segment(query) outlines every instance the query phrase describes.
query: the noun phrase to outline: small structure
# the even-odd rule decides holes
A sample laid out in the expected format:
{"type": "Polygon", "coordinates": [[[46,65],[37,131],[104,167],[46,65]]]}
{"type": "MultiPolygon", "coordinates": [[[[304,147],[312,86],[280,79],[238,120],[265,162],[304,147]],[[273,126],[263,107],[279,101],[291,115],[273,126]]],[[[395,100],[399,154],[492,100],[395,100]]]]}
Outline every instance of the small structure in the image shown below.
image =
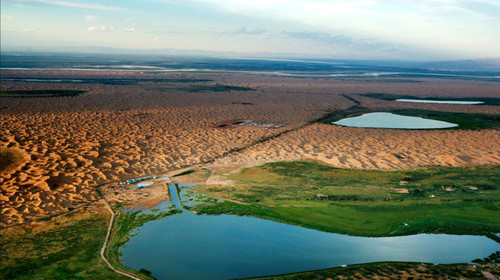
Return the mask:
{"type": "Polygon", "coordinates": [[[230,125],[235,126],[254,126],[263,128],[276,129],[286,126],[286,124],[277,123],[265,121],[249,120],[236,120],[238,121],[233,121],[229,123],[226,123],[218,125],[219,128],[222,128],[230,126],[230,125]]]}
{"type": "Polygon", "coordinates": [[[318,194],[315,196],[319,199],[328,198],[328,195],[324,194],[318,194]]]}
{"type": "Polygon", "coordinates": [[[152,179],[152,177],[145,177],[143,178],[135,178],[124,181],[121,181],[120,184],[123,185],[128,185],[152,179]]]}
{"type": "Polygon", "coordinates": [[[395,193],[404,194],[409,194],[409,190],[406,188],[392,188],[392,189],[395,193]]]}
{"type": "Polygon", "coordinates": [[[150,181],[146,181],[138,183],[138,186],[135,188],[142,187],[142,188],[150,186],[154,184],[154,182],[150,181]]]}

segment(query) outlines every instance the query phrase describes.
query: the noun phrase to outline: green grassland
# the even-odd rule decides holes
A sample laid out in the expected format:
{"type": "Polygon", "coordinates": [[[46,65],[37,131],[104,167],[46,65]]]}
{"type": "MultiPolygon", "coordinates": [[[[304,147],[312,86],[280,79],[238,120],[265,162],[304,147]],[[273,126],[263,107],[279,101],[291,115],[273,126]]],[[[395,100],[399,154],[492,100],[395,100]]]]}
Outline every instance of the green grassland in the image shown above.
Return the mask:
{"type": "Polygon", "coordinates": [[[270,280],[299,280],[312,279],[316,280],[337,279],[485,279],[479,270],[465,264],[436,265],[425,263],[391,262],[385,262],[383,263],[373,263],[353,265],[345,267],[340,267],[282,275],[271,276],[267,277],[251,278],[249,279],[270,280]]]}
{"type": "Polygon", "coordinates": [[[326,231],[365,236],[391,236],[411,234],[423,232],[438,232],[460,234],[486,234],[500,231],[500,166],[489,166],[454,168],[432,167],[409,170],[387,171],[347,169],[336,168],[314,162],[303,161],[269,163],[262,166],[243,169],[240,173],[223,175],[236,183],[227,187],[213,186],[197,186],[198,191],[210,196],[226,199],[226,202],[209,205],[201,205],[196,210],[200,213],[210,214],[229,213],[244,215],[252,215],[326,231]],[[397,193],[404,188],[409,193],[397,193]]]}
{"type": "Polygon", "coordinates": [[[197,171],[190,169],[192,170],[187,170],[174,175],[171,177],[176,177],[188,175],[196,172],[197,171]]]}
{"type": "Polygon", "coordinates": [[[172,175],[171,177],[174,182],[181,183],[188,183],[186,182],[192,183],[196,182],[197,183],[202,183],[206,181],[206,180],[210,175],[210,170],[207,169],[202,167],[194,167],[194,168],[183,171],[180,172],[172,175]]]}
{"type": "MultiPolygon", "coordinates": [[[[130,279],[111,270],[100,258],[100,250],[105,238],[109,220],[109,216],[106,212],[88,211],[86,212],[75,212],[46,222],[39,227],[19,226],[2,230],[0,242],[0,257],[1,261],[0,272],[0,279],[130,279]]],[[[113,266],[143,279],[153,279],[147,270],[134,271],[123,266],[119,261],[119,247],[126,243],[133,230],[143,225],[144,223],[178,213],[180,210],[175,210],[164,211],[151,214],[145,214],[138,212],[118,212],[106,253],[106,256],[113,266]]]]}
{"type": "Polygon", "coordinates": [[[100,259],[99,252],[104,240],[109,219],[109,214],[101,212],[74,213],[56,218],[39,227],[19,226],[2,230],[0,241],[0,257],[1,261],[0,272],[0,279],[128,279],[128,278],[115,273],[100,259]]]}
{"type": "Polygon", "coordinates": [[[378,112],[388,112],[401,115],[419,117],[430,119],[439,120],[457,124],[460,126],[448,129],[496,129],[500,128],[500,115],[469,113],[462,113],[438,111],[415,109],[404,109],[386,108],[370,109],[362,107],[355,107],[348,110],[342,111],[338,111],[327,114],[326,116],[316,121],[321,123],[330,124],[343,118],[357,116],[367,113],[378,112]]]}
{"type": "Polygon", "coordinates": [[[52,97],[65,97],[76,96],[84,93],[87,91],[79,90],[17,90],[13,91],[0,91],[0,97],[4,97],[27,98],[31,98],[52,97]]]}

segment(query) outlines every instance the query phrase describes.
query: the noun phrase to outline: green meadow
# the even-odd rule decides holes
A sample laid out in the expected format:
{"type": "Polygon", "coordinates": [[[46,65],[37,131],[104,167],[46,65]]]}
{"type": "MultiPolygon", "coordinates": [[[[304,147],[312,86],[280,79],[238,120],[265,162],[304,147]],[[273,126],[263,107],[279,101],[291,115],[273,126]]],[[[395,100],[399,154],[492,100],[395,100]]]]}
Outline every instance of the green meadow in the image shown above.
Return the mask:
{"type": "Polygon", "coordinates": [[[242,215],[251,215],[326,231],[363,236],[391,236],[413,234],[423,232],[434,232],[460,234],[487,234],[500,232],[500,166],[463,167],[459,168],[431,167],[407,170],[387,171],[347,169],[336,168],[310,161],[296,161],[270,163],[257,167],[247,168],[236,174],[220,174],[233,181],[234,185],[224,186],[209,185],[197,187],[198,191],[214,197],[225,199],[224,203],[200,205],[197,212],[208,214],[230,213],[242,215]]]}

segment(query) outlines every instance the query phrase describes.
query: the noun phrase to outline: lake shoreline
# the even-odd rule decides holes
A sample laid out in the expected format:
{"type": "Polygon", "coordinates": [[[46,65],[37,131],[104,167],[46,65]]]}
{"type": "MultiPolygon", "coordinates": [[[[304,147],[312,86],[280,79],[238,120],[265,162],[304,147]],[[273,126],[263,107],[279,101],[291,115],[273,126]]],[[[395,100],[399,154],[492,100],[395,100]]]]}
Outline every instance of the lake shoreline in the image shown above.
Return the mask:
{"type": "MultiPolygon", "coordinates": [[[[190,231],[194,231],[197,232],[201,230],[197,230],[195,224],[193,224],[194,220],[199,219],[207,219],[213,222],[208,223],[212,226],[218,222],[214,222],[220,219],[230,218],[235,213],[221,213],[221,215],[198,215],[194,215],[190,213],[189,209],[185,209],[184,213],[180,213],[181,216],[176,215],[169,217],[163,222],[160,220],[155,220],[157,219],[152,220],[152,224],[149,224],[147,230],[145,230],[146,233],[151,234],[152,230],[150,227],[155,224],[160,225],[165,223],[169,225],[168,229],[160,230],[162,233],[162,237],[168,234],[169,230],[178,230],[184,233],[186,232],[185,229],[178,229],[180,225],[178,222],[179,219],[182,219],[182,215],[188,215],[191,222],[189,222],[190,231]]],[[[185,208],[181,201],[183,197],[180,193],[180,189],[173,184],[169,186],[171,193],[174,187],[177,192],[179,196],[171,195],[172,198],[177,197],[172,200],[172,204],[178,207],[185,208]]],[[[266,224],[266,221],[275,222],[268,217],[255,217],[255,215],[248,215],[250,216],[245,216],[238,218],[232,217],[233,222],[227,224],[233,225],[238,223],[235,222],[242,218],[244,219],[248,218],[253,219],[263,219],[262,223],[266,224]]],[[[123,251],[124,247],[121,247],[120,252],[121,257],[120,258],[120,262],[127,267],[130,267],[130,261],[124,261],[123,257],[127,256],[127,254],[131,254],[123,251]]],[[[139,269],[139,266],[153,272],[153,275],[158,276],[154,272],[158,273],[158,271],[144,264],[134,267],[134,269],[139,269]]],[[[349,266],[356,265],[369,264],[374,262],[366,262],[354,263],[346,262],[349,266]]],[[[135,242],[140,234],[141,236],[141,232],[139,229],[138,235],[136,234],[132,237],[131,241],[135,242]]],[[[315,269],[310,270],[300,270],[300,272],[292,272],[292,274],[303,273],[310,271],[318,271],[315,269]]],[[[135,250],[133,255],[135,259],[139,253],[145,249],[138,250],[140,251],[135,250]]],[[[171,242],[165,242],[168,244],[169,250],[173,250],[171,246],[177,246],[171,242]]],[[[317,228],[313,230],[319,234],[325,234],[328,232],[319,231],[317,228]]],[[[126,246],[132,246],[130,240],[125,246],[126,251],[131,249],[126,246]]],[[[156,241],[155,250],[158,250],[159,245],[161,248],[161,242],[160,244],[156,241]]],[[[153,259],[158,259],[167,260],[168,258],[158,256],[153,259]]],[[[331,269],[332,266],[327,266],[327,268],[320,268],[320,270],[326,270],[331,269]]],[[[205,229],[200,231],[203,232],[203,236],[209,233],[205,229]]],[[[171,279],[173,278],[171,276],[160,277],[160,279],[166,278],[171,279]]],[[[219,224],[216,228],[222,227],[227,223],[222,223],[224,224],[219,224]]],[[[342,235],[342,238],[352,238],[348,235],[342,235]]],[[[229,236],[227,236],[224,242],[230,242],[229,236]]],[[[200,259],[201,256],[199,252],[194,254],[198,256],[197,259],[200,259]]],[[[307,227],[300,225],[301,230],[305,230],[307,227]]],[[[418,236],[406,235],[409,238],[415,238],[418,236]]],[[[173,240],[178,240],[181,236],[188,237],[183,234],[173,240]]],[[[374,241],[378,238],[371,239],[375,237],[369,237],[368,240],[372,240],[374,241]]],[[[397,238],[404,238],[404,236],[391,236],[397,238]]],[[[199,247],[201,244],[205,244],[208,242],[203,242],[201,243],[197,243],[199,247]]],[[[196,242],[201,242],[199,238],[195,238],[196,242]]],[[[188,244],[192,243],[185,240],[184,243],[188,244]]],[[[418,261],[413,262],[407,262],[410,263],[421,263],[418,261]]],[[[364,238],[362,237],[351,237],[354,238],[364,238]]],[[[210,242],[215,242],[212,238],[210,242]]],[[[337,265],[332,267],[337,267],[342,264],[337,265]]],[[[387,263],[387,261],[382,261],[380,262],[387,263]]],[[[432,235],[423,235],[431,237],[432,235]]],[[[438,234],[436,236],[444,237],[438,234]]],[[[496,244],[499,241],[494,240],[496,244]]],[[[286,273],[283,275],[287,275],[291,273],[286,273]]],[[[221,279],[221,277],[216,277],[217,279],[221,279]]],[[[379,240],[385,239],[382,236],[382,239],[378,239],[379,240]]],[[[290,242],[295,244],[298,242],[290,242]]],[[[352,246],[351,244],[350,250],[352,250],[352,246]]],[[[459,242],[462,243],[469,243],[467,242],[459,242]]],[[[168,261],[171,263],[173,260],[168,261]]],[[[279,221],[280,224],[283,221],[279,221]]],[[[139,260],[144,258],[138,258],[139,260]]],[[[390,264],[393,261],[389,261],[390,264]]],[[[263,275],[258,277],[264,277],[263,275]]],[[[197,279],[195,276],[193,279],[197,279]]],[[[235,277],[229,277],[232,279],[235,277]]],[[[416,247],[421,247],[420,245],[416,247]]],[[[179,257],[175,260],[177,261],[179,257]]],[[[175,277],[172,279],[176,279],[175,277]]],[[[208,251],[214,251],[213,250],[208,251]]],[[[258,270],[261,271],[261,269],[258,270]]],[[[290,223],[285,223],[288,224],[290,223]]],[[[239,246],[234,246],[237,247],[239,246]]],[[[455,254],[450,254],[453,255],[455,254]]],[[[443,262],[438,262],[441,263],[443,262]]],[[[277,274],[272,274],[275,275],[277,274]]]]}

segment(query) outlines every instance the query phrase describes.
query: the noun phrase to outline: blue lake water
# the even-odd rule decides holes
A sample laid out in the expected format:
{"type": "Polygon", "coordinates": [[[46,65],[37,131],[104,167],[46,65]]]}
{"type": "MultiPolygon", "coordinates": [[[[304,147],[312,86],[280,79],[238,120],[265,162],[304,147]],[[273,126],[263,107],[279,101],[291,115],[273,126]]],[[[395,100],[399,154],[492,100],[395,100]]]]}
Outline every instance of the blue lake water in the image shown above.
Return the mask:
{"type": "Polygon", "coordinates": [[[482,104],[485,102],[477,101],[462,101],[442,100],[433,100],[413,99],[396,99],[395,101],[403,102],[422,103],[427,103],[444,104],[448,104],[467,105],[473,105],[482,104]]]}
{"type": "MultiPolygon", "coordinates": [[[[441,263],[468,262],[476,258],[483,258],[500,249],[500,244],[485,237],[479,236],[432,234],[422,234],[399,237],[369,238],[343,235],[324,232],[251,217],[228,215],[211,216],[194,214],[184,210],[182,213],[144,224],[138,231],[120,250],[122,254],[119,260],[125,265],[134,269],[144,268],[152,272],[153,276],[159,279],[229,279],[287,273],[326,268],[348,264],[382,261],[411,261],[441,263]]],[[[179,209],[183,209],[178,196],[174,195],[178,190],[170,184],[172,203],[179,209]]]]}
{"type": "Polygon", "coordinates": [[[459,126],[457,124],[441,121],[422,118],[420,117],[404,116],[396,114],[383,112],[377,112],[375,113],[367,113],[360,116],[346,118],[331,123],[333,124],[350,127],[377,128],[407,129],[438,129],[455,127],[459,126]]]}

